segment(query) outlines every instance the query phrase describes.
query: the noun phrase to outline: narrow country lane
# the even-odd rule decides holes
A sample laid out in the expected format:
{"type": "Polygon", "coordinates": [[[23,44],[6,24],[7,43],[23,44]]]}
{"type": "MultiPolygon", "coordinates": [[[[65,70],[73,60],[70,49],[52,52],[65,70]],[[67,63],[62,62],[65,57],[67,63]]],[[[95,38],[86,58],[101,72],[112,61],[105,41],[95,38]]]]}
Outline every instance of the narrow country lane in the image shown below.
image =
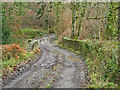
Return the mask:
{"type": "Polygon", "coordinates": [[[87,76],[87,72],[85,62],[80,56],[70,51],[59,47],[54,43],[53,44],[53,39],[54,35],[48,35],[47,37],[43,37],[40,41],[39,39],[39,46],[42,51],[42,55],[39,61],[35,62],[32,66],[29,71],[24,73],[19,77],[14,80],[4,87],[7,88],[50,88],[48,87],[57,88],[74,88],[85,87],[86,78],[87,76]]]}

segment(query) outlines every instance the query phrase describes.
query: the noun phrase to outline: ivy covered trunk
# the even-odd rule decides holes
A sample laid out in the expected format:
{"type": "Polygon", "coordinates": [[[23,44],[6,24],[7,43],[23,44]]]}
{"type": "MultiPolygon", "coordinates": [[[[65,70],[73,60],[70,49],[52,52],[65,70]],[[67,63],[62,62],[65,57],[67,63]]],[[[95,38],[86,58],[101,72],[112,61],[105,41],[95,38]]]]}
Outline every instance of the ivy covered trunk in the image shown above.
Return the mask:
{"type": "MultiPolygon", "coordinates": [[[[117,36],[118,40],[118,46],[120,46],[120,3],[119,1],[118,14],[118,38],[117,36]]],[[[120,55],[118,55],[118,66],[120,66],[120,55]]],[[[118,78],[118,83],[120,87],[120,80],[118,78]]],[[[120,54],[120,47],[118,50],[118,54],[120,54]]],[[[119,70],[120,70],[120,69],[119,68],[119,70]]],[[[118,73],[119,73],[119,72],[118,71],[118,73]]]]}
{"type": "Polygon", "coordinates": [[[75,24],[76,20],[76,3],[73,2],[72,5],[73,6],[72,9],[72,29],[71,38],[73,38],[74,40],[75,34],[74,33],[76,28],[76,24],[75,26],[76,22],[75,24]]]}
{"type": "Polygon", "coordinates": [[[115,39],[117,36],[117,29],[118,31],[117,25],[117,21],[118,15],[117,17],[118,13],[118,9],[117,11],[118,3],[112,2],[111,2],[107,5],[109,5],[109,11],[107,15],[107,19],[109,19],[107,21],[105,34],[105,38],[109,40],[115,39]]]}

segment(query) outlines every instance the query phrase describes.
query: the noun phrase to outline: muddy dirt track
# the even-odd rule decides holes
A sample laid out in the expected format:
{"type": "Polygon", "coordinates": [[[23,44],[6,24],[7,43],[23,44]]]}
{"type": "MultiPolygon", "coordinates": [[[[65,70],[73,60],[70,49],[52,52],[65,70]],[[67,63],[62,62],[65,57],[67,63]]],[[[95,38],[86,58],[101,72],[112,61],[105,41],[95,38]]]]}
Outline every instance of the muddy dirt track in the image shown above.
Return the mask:
{"type": "Polygon", "coordinates": [[[30,67],[29,66],[29,70],[21,75],[15,79],[13,80],[5,86],[3,87],[8,88],[50,88],[48,87],[57,88],[84,88],[85,86],[86,81],[87,73],[85,62],[82,58],[82,57],[68,50],[58,47],[57,44],[53,43],[53,39],[54,35],[48,35],[47,37],[43,37],[43,38],[39,40],[39,46],[42,51],[42,55],[41,58],[30,67]]]}

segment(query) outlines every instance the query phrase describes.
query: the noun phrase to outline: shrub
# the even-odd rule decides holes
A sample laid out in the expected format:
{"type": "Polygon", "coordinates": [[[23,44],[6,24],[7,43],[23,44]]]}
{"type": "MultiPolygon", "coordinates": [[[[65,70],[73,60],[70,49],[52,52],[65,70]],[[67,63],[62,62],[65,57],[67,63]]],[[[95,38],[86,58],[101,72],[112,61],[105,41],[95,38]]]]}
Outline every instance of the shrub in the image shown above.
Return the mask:
{"type": "Polygon", "coordinates": [[[26,52],[24,49],[19,46],[20,45],[15,43],[13,44],[7,45],[7,44],[2,46],[2,60],[6,59],[4,58],[11,59],[9,58],[14,57],[18,59],[19,59],[19,55],[26,52]]]}
{"type": "Polygon", "coordinates": [[[28,38],[33,38],[43,36],[44,32],[39,30],[40,29],[26,29],[28,28],[24,29],[23,28],[22,33],[24,33],[25,37],[28,38]]]}

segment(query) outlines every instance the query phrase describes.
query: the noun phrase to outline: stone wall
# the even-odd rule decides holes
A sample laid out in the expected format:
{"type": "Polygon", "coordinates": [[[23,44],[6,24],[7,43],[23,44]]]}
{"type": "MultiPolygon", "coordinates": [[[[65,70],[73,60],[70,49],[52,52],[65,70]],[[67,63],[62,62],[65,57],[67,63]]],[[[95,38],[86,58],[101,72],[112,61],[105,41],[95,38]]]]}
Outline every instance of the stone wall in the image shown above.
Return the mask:
{"type": "MultiPolygon", "coordinates": [[[[108,80],[114,84],[115,82],[115,84],[119,81],[118,78],[119,74],[118,73],[119,69],[118,62],[118,42],[116,41],[98,41],[100,40],[93,41],[88,39],[80,40],[76,40],[78,41],[71,39],[70,39],[66,37],[65,37],[63,38],[62,39],[62,46],[71,50],[77,53],[82,56],[86,59],[86,63],[89,68],[88,68],[90,72],[90,78],[93,79],[94,79],[94,73],[97,77],[95,78],[96,80],[100,79],[99,77],[101,77],[103,82],[101,83],[105,83],[107,82],[103,80],[106,80],[106,76],[108,80]]],[[[93,83],[95,84],[98,82],[93,83]]]]}
{"type": "Polygon", "coordinates": [[[62,38],[62,45],[65,46],[66,46],[75,50],[75,51],[78,50],[79,45],[79,41],[75,41],[71,39],[66,39],[62,38]]]}
{"type": "Polygon", "coordinates": [[[27,51],[32,51],[37,49],[38,45],[38,40],[28,40],[28,46],[27,51]]]}

